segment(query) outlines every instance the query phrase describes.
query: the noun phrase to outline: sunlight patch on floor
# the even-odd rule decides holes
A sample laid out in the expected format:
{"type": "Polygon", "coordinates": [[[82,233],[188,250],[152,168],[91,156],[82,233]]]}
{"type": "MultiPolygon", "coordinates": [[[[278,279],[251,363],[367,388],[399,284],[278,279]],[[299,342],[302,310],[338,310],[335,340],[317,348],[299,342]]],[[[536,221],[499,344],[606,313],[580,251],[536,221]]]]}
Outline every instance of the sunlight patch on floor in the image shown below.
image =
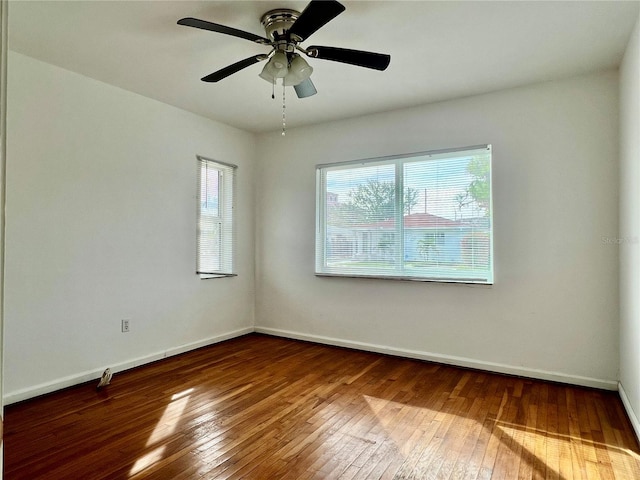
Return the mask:
{"type": "MultiPolygon", "coordinates": [[[[173,395],[162,416],[157,423],[145,446],[150,447],[167,438],[175,431],[181,419],[183,413],[189,401],[190,396],[195,389],[191,388],[173,395]]],[[[130,471],[129,476],[134,476],[162,459],[166,448],[166,445],[161,445],[145,454],[136,461],[130,471]]]]}
{"type": "MultiPolygon", "coordinates": [[[[475,431],[481,436],[477,439],[487,443],[487,449],[480,466],[488,471],[517,474],[518,470],[533,472],[534,477],[539,476],[568,480],[577,475],[587,476],[601,468],[606,468],[605,463],[611,462],[611,467],[618,471],[625,471],[635,476],[629,478],[640,478],[640,463],[635,452],[619,447],[620,443],[613,432],[605,432],[604,440],[598,441],[569,433],[563,434],[545,429],[497,419],[475,431]]],[[[477,420],[447,412],[446,408],[435,410],[406,403],[365,395],[364,399],[388,437],[395,443],[397,450],[404,458],[403,469],[410,475],[415,469],[428,471],[432,464],[438,468],[438,457],[443,454],[442,447],[454,458],[464,454],[463,450],[468,441],[459,436],[472,431],[468,421],[477,425],[477,420]]],[[[501,407],[497,414],[498,418],[507,414],[501,407]]],[[[449,399],[452,403],[458,399],[449,399]]]]}
{"type": "Polygon", "coordinates": [[[497,420],[496,424],[506,431],[512,433],[519,430],[525,431],[525,435],[530,434],[537,436],[543,436],[549,439],[556,439],[559,443],[579,443],[592,448],[599,448],[608,450],[609,452],[614,451],[634,458],[640,460],[640,455],[633,451],[627,448],[622,448],[612,443],[602,442],[587,439],[579,435],[561,434],[557,432],[550,432],[546,430],[542,430],[538,428],[497,420]]]}
{"type": "MultiPolygon", "coordinates": [[[[555,478],[559,480],[568,480],[574,476],[565,477],[566,465],[573,466],[571,455],[571,446],[564,444],[556,435],[550,435],[535,429],[526,428],[523,426],[497,421],[491,436],[499,441],[500,446],[496,458],[491,461],[496,465],[500,465],[502,456],[516,455],[524,465],[534,473],[532,478],[555,478]],[[561,470],[561,461],[565,467],[565,470],[561,470]]],[[[524,466],[515,464],[520,470],[524,466]]]]}
{"type": "Polygon", "coordinates": [[[572,478],[576,472],[596,476],[593,478],[599,478],[598,468],[602,467],[604,462],[599,457],[599,451],[605,454],[615,468],[635,474],[633,478],[640,478],[640,455],[627,448],[622,448],[617,445],[618,439],[601,442],[575,435],[548,431],[541,429],[498,420],[495,425],[505,438],[501,439],[502,443],[506,444],[510,443],[519,445],[523,459],[527,459],[534,469],[543,464],[547,470],[551,469],[559,480],[572,478]],[[548,460],[545,465],[533,451],[529,451],[526,447],[535,447],[536,452],[546,450],[548,458],[550,451],[556,453],[550,457],[554,460],[552,466],[548,460]],[[578,458],[584,459],[582,463],[574,460],[578,458]]]}
{"type": "Polygon", "coordinates": [[[169,436],[174,432],[189,401],[189,398],[194,389],[192,388],[176,394],[171,397],[171,403],[168,404],[161,418],[158,422],[146,445],[148,447],[156,443],[169,436]]]}
{"type": "Polygon", "coordinates": [[[157,462],[162,459],[166,446],[163,445],[151,451],[138,459],[133,466],[130,472],[130,476],[136,475],[157,462]]]}

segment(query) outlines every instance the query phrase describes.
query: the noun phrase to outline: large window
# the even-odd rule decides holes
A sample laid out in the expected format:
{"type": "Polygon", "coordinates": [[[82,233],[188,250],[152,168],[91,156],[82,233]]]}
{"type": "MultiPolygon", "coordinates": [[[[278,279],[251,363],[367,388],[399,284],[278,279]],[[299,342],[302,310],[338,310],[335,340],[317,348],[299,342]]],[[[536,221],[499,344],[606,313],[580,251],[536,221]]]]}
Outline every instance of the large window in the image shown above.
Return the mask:
{"type": "Polygon", "coordinates": [[[491,186],[491,147],[487,145],[461,149],[430,152],[387,158],[317,166],[316,275],[353,276],[493,284],[491,186]]]}
{"type": "Polygon", "coordinates": [[[205,278],[234,275],[233,251],[234,239],[233,213],[234,203],[234,186],[235,166],[220,163],[198,156],[198,189],[197,210],[198,214],[197,237],[197,259],[196,272],[205,278]]]}

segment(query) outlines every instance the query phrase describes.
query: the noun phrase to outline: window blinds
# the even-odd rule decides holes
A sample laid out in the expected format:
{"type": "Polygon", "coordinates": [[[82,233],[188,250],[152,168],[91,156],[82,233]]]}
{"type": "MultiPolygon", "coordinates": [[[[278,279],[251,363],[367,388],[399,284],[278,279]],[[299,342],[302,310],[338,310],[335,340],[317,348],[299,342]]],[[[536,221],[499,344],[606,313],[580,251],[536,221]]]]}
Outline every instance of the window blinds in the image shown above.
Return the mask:
{"type": "Polygon", "coordinates": [[[491,147],[486,145],[461,149],[430,152],[387,158],[317,166],[317,190],[316,275],[355,276],[493,284],[491,186],[491,147]]]}
{"type": "Polygon", "coordinates": [[[234,199],[234,180],[236,167],[211,160],[198,156],[197,237],[197,257],[196,272],[204,276],[225,276],[234,274],[233,255],[234,233],[233,211],[234,199]]]}

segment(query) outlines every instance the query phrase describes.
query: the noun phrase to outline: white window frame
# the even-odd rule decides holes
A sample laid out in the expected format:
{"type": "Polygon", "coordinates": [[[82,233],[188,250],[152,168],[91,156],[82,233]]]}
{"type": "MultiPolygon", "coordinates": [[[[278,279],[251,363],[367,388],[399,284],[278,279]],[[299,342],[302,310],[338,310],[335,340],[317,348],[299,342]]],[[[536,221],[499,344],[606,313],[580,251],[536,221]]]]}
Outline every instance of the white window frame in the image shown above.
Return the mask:
{"type": "Polygon", "coordinates": [[[237,166],[197,155],[197,208],[196,231],[196,272],[202,279],[231,277],[236,276],[235,269],[235,186],[237,166]],[[217,172],[218,176],[217,215],[209,214],[203,206],[203,195],[206,196],[203,190],[203,171],[207,173],[208,169],[217,172]],[[214,240],[204,235],[203,222],[208,221],[209,225],[217,225],[219,230],[219,252],[217,257],[207,261],[207,256],[204,252],[207,244],[214,240]],[[216,260],[217,268],[213,267],[211,260],[216,260]]]}
{"type": "Polygon", "coordinates": [[[315,275],[326,277],[354,277],[448,283],[479,284],[490,285],[494,284],[493,225],[493,218],[491,164],[492,152],[491,145],[478,145],[469,147],[446,149],[353,161],[316,165],[316,236],[315,275]],[[404,165],[414,161],[418,158],[445,158],[449,156],[453,157],[457,154],[487,150],[489,154],[489,242],[488,250],[489,260],[489,272],[481,277],[467,276],[461,276],[457,278],[453,276],[419,276],[407,275],[406,270],[403,265],[405,237],[404,232],[404,221],[396,221],[394,234],[399,239],[395,245],[398,250],[395,271],[388,273],[358,273],[341,271],[340,267],[329,267],[326,249],[327,245],[327,170],[351,169],[358,166],[395,165],[395,212],[403,212],[404,193],[404,165]]]}

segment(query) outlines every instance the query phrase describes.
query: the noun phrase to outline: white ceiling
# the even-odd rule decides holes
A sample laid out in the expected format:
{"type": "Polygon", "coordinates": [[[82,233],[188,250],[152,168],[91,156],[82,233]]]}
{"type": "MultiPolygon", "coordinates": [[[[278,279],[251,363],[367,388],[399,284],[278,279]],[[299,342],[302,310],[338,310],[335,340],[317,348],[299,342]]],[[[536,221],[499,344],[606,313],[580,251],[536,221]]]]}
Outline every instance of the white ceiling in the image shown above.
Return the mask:
{"type": "MultiPolygon", "coordinates": [[[[293,127],[406,107],[617,67],[637,17],[640,2],[570,2],[342,1],[347,10],[302,43],[359,49],[391,54],[391,65],[383,72],[315,59],[307,60],[315,68],[312,77],[319,94],[299,100],[291,87],[287,88],[287,126],[293,127]]],[[[276,100],[271,99],[271,85],[258,77],[262,64],[254,65],[217,83],[201,83],[200,78],[227,65],[258,53],[268,53],[268,48],[234,37],[175,24],[179,18],[190,16],[264,35],[259,19],[268,10],[282,7],[303,10],[307,1],[154,1],[12,1],[9,8],[9,49],[122,88],[252,132],[275,130],[281,125],[281,86],[276,92],[276,100]]]]}

